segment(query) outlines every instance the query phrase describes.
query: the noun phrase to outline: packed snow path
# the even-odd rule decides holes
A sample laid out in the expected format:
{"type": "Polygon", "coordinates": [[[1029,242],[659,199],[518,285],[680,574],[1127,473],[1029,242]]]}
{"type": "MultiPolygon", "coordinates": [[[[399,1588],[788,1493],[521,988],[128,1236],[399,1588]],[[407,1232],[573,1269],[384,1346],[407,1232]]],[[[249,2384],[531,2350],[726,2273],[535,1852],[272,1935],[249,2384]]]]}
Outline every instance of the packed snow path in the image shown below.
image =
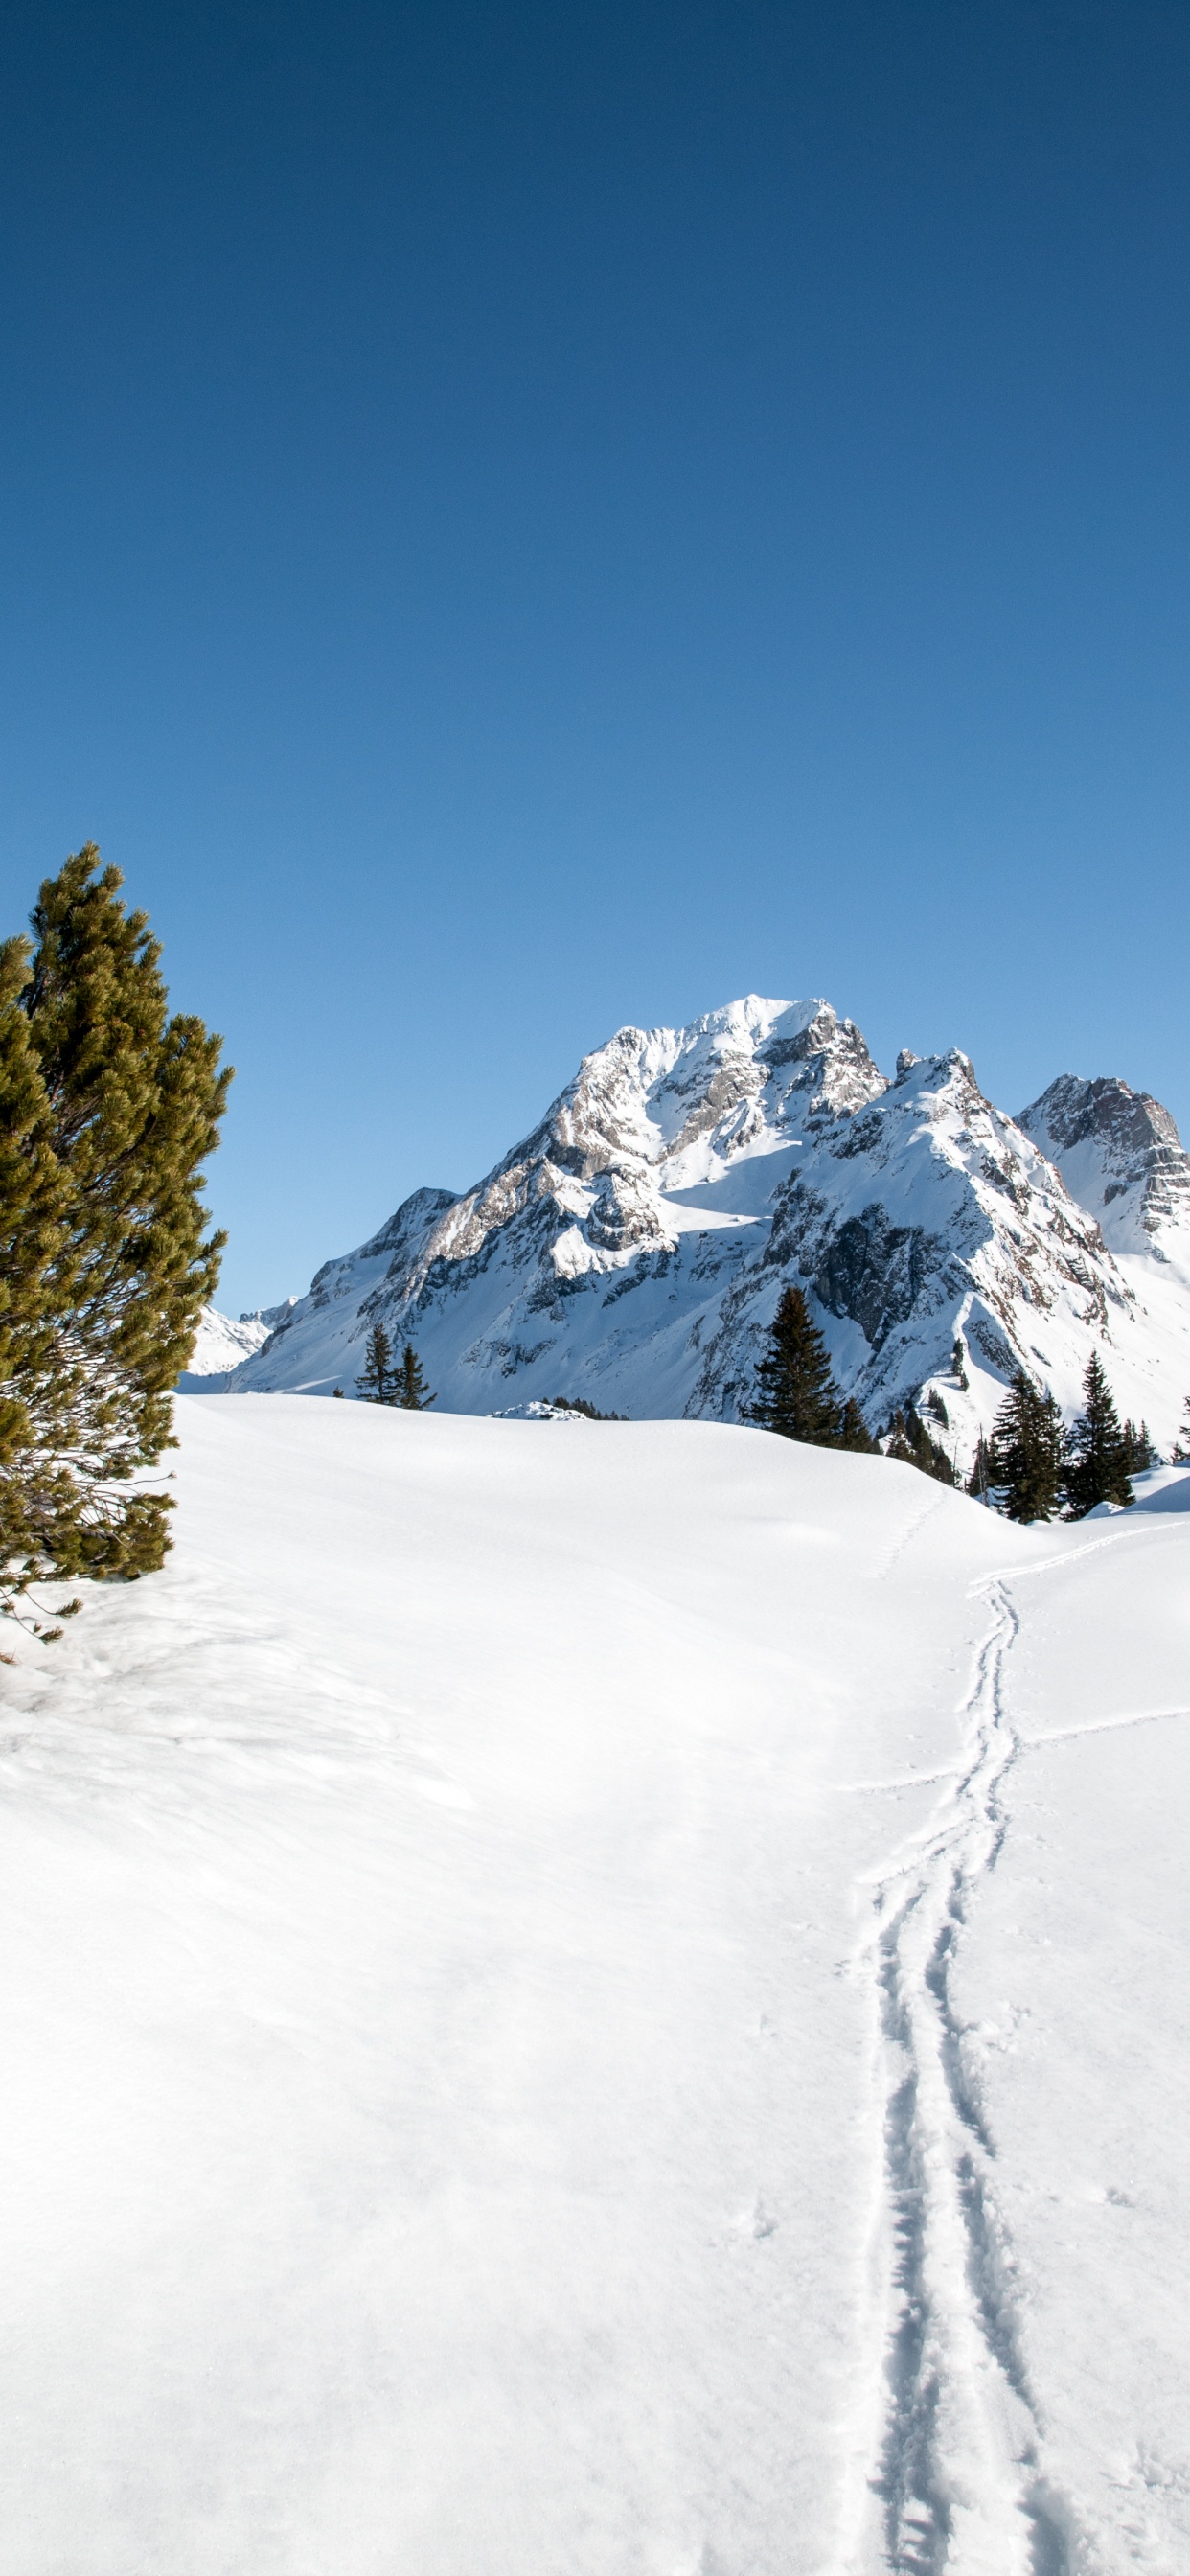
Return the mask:
{"type": "Polygon", "coordinates": [[[711,1426],[442,1421],[280,1398],[182,1402],[177,1551],[160,1579],[91,1596],[59,1647],[19,1640],[0,1680],[4,2116],[0,2232],[6,2299],[3,2564],[21,2576],[936,2576],[1180,2576],[1190,2562],[1186,2328],[1190,1513],[1021,1534],[905,1470],[711,1426]]]}
{"type": "Polygon", "coordinates": [[[992,1623],[976,1659],[967,1763],[937,1818],[879,1875],[875,1953],[888,2071],[886,2138],[887,2219],[893,2308],[889,2337],[887,2421],[878,2477],[889,2565],[931,2576],[948,2567],[978,2576],[1067,2569],[1069,2517],[1048,2503],[1037,2465],[1041,2424],[1027,2374],[1012,2279],[1012,2255],[993,2193],[994,2148],[981,2099],[964,2060],[964,2033],[951,1997],[951,1966],[980,1880],[995,1864],[1006,1830],[1005,1777],[1018,1751],[1005,1703],[1004,1659],[1019,1623],[1002,1583],[991,1585],[992,1623]]]}

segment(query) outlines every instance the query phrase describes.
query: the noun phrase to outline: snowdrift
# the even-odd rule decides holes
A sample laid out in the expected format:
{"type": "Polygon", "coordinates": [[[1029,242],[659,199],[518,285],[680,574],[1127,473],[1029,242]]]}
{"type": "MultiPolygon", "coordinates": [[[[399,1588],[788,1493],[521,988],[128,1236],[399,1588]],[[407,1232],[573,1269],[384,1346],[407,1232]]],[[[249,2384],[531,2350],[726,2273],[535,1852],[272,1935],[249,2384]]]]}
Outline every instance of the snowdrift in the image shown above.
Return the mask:
{"type": "Polygon", "coordinates": [[[1188,1708],[1190,1517],[1150,1511],[1075,1530],[1016,1531],[909,1470],[714,1425],[442,1419],[276,1397],[181,1400],[176,1551],[162,1577],[89,1598],[59,1647],[18,1639],[2,1671],[3,2249],[6,2568],[16,2576],[560,2576],[822,2576],[822,2571],[1179,2568],[1190,2562],[1185,2402],[1188,1708]]]}

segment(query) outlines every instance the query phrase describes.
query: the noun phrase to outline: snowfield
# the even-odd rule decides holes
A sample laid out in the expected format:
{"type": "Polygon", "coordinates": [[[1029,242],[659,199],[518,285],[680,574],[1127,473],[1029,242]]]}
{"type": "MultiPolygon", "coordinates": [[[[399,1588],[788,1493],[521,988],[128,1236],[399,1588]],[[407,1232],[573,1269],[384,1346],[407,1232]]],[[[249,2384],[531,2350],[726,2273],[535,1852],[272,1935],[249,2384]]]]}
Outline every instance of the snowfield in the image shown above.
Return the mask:
{"type": "Polygon", "coordinates": [[[928,2576],[1182,2576],[1190,2563],[1188,1849],[1190,1837],[1190,1519],[1166,1470],[1142,1512],[1022,1532],[908,1469],[714,1424],[442,1419],[277,1395],[181,1399],[176,1549],[163,1576],[90,1595],[57,1647],[8,1634],[2,1719],[4,2566],[8,2576],[928,2576]]]}

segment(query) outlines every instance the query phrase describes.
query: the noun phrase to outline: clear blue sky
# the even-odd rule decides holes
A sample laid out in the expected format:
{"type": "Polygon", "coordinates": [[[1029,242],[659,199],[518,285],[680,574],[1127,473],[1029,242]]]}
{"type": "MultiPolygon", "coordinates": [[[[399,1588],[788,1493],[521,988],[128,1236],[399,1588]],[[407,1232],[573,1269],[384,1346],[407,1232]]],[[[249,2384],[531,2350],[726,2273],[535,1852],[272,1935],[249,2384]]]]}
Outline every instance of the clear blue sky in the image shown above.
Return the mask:
{"type": "Polygon", "coordinates": [[[210,1196],[232,1236],[220,1302],[234,1310],[298,1289],[423,1180],[461,1188],[527,1128],[587,1049],[624,1022],[678,1022],[742,991],[827,995],[862,1024],[879,1057],[961,1043],[1001,1104],[1018,1108],[1060,1070],[1121,1072],[1190,1120],[1187,1030],[1190,419],[1190,9],[1141,1],[689,2],[232,0],[127,7],[11,3],[0,22],[0,653],[0,843],[5,929],[21,926],[40,877],[92,837],[162,934],[173,998],[222,1030],[239,1074],[210,1196]]]}

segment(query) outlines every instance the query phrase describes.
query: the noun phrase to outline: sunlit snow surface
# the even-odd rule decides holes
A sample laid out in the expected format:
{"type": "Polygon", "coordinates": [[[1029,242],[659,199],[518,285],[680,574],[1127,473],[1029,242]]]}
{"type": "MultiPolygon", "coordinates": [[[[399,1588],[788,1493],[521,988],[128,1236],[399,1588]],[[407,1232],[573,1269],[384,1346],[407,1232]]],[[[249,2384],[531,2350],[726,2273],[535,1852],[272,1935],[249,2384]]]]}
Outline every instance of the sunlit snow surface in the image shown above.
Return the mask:
{"type": "Polygon", "coordinates": [[[3,1987],[4,2568],[12,2576],[818,2576],[878,2570],[1183,2572],[1190,2562],[1187,1868],[1190,1748],[1190,1514],[1168,1508],[1022,1533],[906,1469],[712,1425],[444,1419],[278,1397],[181,1401],[177,1548],[163,1577],[91,1596],[59,1646],[18,1639],[3,1672],[3,1987]]]}

